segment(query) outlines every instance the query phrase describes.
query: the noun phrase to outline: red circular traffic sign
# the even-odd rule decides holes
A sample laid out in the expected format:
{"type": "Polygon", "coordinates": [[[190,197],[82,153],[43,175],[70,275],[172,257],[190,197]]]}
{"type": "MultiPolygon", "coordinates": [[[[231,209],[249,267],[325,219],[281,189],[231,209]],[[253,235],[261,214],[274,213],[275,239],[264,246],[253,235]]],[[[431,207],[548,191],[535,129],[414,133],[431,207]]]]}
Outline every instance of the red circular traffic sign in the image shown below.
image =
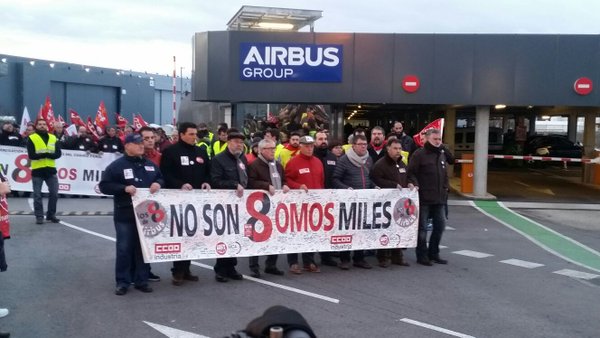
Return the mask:
{"type": "Polygon", "coordinates": [[[577,94],[582,95],[587,95],[591,93],[593,86],[592,80],[586,77],[581,77],[576,80],[574,84],[574,90],[577,94]]]}
{"type": "Polygon", "coordinates": [[[409,93],[413,93],[417,91],[419,89],[420,85],[420,81],[418,77],[414,75],[408,75],[403,78],[402,83],[402,87],[405,91],[409,93]]]}

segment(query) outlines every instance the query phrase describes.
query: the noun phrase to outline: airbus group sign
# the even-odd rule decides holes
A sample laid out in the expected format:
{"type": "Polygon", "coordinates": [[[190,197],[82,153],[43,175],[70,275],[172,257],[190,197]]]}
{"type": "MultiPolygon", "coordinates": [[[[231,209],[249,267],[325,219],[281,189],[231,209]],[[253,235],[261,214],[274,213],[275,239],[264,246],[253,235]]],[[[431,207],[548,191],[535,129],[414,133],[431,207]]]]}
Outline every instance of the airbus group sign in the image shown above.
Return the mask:
{"type": "Polygon", "coordinates": [[[342,82],[343,46],[326,44],[283,44],[261,43],[240,43],[240,79],[248,81],[287,81],[310,82],[342,82]]]}

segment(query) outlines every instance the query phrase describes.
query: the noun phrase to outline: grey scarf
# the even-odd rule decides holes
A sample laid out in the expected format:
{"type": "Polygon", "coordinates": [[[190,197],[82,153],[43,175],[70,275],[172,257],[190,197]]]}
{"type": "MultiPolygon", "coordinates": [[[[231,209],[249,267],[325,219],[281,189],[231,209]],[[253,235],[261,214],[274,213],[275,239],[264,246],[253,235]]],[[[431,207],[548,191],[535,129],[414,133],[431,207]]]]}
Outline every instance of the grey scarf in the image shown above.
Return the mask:
{"type": "Polygon", "coordinates": [[[355,166],[360,168],[361,167],[365,167],[366,169],[366,164],[369,158],[369,156],[368,151],[365,155],[361,156],[357,155],[352,148],[349,148],[346,152],[346,154],[351,163],[355,166]]]}
{"type": "Polygon", "coordinates": [[[276,162],[274,161],[269,161],[264,158],[262,154],[258,154],[258,158],[268,165],[269,171],[269,175],[271,180],[271,184],[276,190],[280,190],[282,189],[282,185],[281,178],[277,169],[276,162]]]}

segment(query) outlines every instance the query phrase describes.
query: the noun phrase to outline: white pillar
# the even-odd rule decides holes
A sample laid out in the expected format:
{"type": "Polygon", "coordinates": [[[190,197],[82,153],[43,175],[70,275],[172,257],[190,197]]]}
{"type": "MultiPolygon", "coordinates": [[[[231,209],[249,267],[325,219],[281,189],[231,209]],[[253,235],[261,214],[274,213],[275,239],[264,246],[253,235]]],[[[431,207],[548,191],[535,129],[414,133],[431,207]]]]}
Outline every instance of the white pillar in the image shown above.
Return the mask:
{"type": "Polygon", "coordinates": [[[577,134],[577,126],[578,114],[576,113],[570,113],[568,117],[568,128],[567,135],[569,140],[573,142],[576,142],[577,134]]]}
{"type": "Polygon", "coordinates": [[[587,157],[592,157],[594,151],[596,139],[595,138],[595,132],[596,126],[595,121],[597,113],[586,112],[585,115],[584,129],[583,138],[583,144],[584,148],[583,155],[587,157]]]}
{"type": "Polygon", "coordinates": [[[488,157],[489,124],[490,110],[489,106],[476,106],[476,114],[474,156],[474,197],[485,197],[487,194],[487,177],[488,157]]]}
{"type": "MultiPolygon", "coordinates": [[[[452,154],[455,154],[455,140],[456,118],[456,109],[448,109],[445,113],[444,137],[443,137],[445,145],[452,154]]],[[[454,174],[454,165],[448,165],[448,176],[453,178],[454,174]]]]}

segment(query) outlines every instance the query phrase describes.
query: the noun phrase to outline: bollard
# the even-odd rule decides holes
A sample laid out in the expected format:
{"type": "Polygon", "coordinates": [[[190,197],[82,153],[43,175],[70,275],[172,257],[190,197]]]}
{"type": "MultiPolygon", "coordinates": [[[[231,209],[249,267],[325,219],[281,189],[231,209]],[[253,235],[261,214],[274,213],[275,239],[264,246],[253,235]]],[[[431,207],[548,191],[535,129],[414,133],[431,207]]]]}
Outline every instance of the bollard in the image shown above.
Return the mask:
{"type": "MultiPolygon", "coordinates": [[[[461,193],[473,193],[474,190],[473,185],[474,177],[473,179],[474,173],[474,163],[462,163],[461,174],[461,193]]],[[[470,153],[466,153],[462,155],[462,159],[467,159],[474,160],[474,154],[470,153]]]]}

